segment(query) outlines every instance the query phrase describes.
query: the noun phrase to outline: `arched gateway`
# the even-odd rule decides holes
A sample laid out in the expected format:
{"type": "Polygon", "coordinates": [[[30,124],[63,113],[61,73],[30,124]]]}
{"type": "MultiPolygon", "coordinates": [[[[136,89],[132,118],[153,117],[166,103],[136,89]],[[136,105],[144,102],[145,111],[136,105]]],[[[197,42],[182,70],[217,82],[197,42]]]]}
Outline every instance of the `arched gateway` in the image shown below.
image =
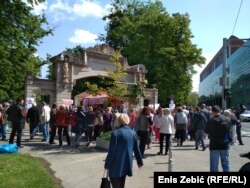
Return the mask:
{"type": "MultiPolygon", "coordinates": [[[[30,77],[32,76],[27,77],[26,82],[26,87],[25,92],[26,98],[35,98],[37,94],[48,96],[50,104],[54,103],[61,104],[65,103],[65,101],[71,99],[71,92],[76,81],[78,79],[90,77],[95,77],[100,75],[108,78],[108,72],[104,69],[114,70],[115,66],[110,62],[110,58],[114,55],[115,51],[110,47],[104,44],[99,45],[85,49],[82,54],[74,55],[68,51],[63,52],[55,56],[50,59],[53,64],[55,73],[55,81],[44,79],[39,79],[30,77]]],[[[145,66],[141,64],[129,66],[125,57],[122,57],[121,63],[127,67],[127,75],[122,81],[129,84],[136,84],[138,80],[144,78],[146,71],[145,66]]],[[[158,99],[158,91],[155,89],[146,89],[146,95],[145,99],[149,100],[149,104],[157,103],[158,99]]],[[[144,99],[141,99],[138,105],[143,106],[144,99]]]]}

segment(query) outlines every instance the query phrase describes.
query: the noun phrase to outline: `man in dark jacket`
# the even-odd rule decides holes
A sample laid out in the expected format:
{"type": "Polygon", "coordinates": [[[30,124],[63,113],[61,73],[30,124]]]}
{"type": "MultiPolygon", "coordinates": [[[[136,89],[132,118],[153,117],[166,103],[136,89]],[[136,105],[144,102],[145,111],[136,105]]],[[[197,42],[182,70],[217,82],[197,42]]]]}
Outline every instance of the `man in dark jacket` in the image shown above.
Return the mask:
{"type": "Polygon", "coordinates": [[[32,107],[28,109],[26,120],[28,124],[29,122],[30,128],[30,139],[33,139],[37,130],[39,121],[40,121],[39,119],[40,113],[39,115],[39,110],[35,102],[33,102],[32,105],[32,107]]]}
{"type": "Polygon", "coordinates": [[[220,157],[221,161],[222,168],[224,172],[229,172],[230,170],[229,157],[229,147],[230,139],[226,139],[227,136],[229,136],[230,128],[230,122],[226,117],[221,115],[221,111],[219,106],[216,105],[212,107],[213,118],[212,116],[208,121],[205,130],[205,132],[209,134],[210,142],[209,146],[210,152],[210,171],[213,172],[218,172],[218,167],[219,159],[220,157]]]}
{"type": "Polygon", "coordinates": [[[12,127],[12,129],[9,140],[9,144],[13,144],[15,135],[17,135],[17,146],[20,148],[24,147],[21,144],[21,139],[23,127],[25,123],[25,110],[23,106],[24,102],[24,100],[20,98],[19,97],[16,101],[16,104],[15,104],[11,106],[7,109],[6,113],[8,116],[7,120],[11,123],[12,127]]]}
{"type": "Polygon", "coordinates": [[[200,142],[201,144],[204,152],[206,149],[206,147],[204,139],[205,137],[205,133],[204,131],[207,123],[207,119],[204,113],[201,112],[199,107],[197,107],[196,106],[195,111],[192,121],[192,125],[195,131],[195,149],[199,149],[198,148],[200,142]]]}
{"type": "Polygon", "coordinates": [[[241,125],[242,127],[241,123],[240,114],[242,114],[246,109],[246,107],[242,104],[239,105],[240,109],[237,110],[235,114],[237,119],[236,129],[237,139],[238,140],[240,145],[244,145],[242,140],[241,133],[241,125]]]}

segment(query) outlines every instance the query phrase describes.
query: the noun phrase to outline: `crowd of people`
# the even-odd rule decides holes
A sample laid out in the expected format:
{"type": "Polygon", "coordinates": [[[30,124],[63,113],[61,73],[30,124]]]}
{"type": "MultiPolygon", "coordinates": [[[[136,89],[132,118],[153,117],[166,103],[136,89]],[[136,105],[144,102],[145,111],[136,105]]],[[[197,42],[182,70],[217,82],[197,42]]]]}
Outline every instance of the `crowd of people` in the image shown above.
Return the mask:
{"type": "MultiPolygon", "coordinates": [[[[246,110],[245,105],[240,105],[239,111],[233,108],[222,111],[219,106],[208,107],[204,104],[193,108],[182,105],[178,105],[173,109],[160,107],[155,111],[147,106],[141,109],[131,108],[128,113],[124,113],[115,108],[99,106],[71,106],[52,104],[51,108],[45,101],[37,105],[34,101],[32,107],[27,110],[24,107],[24,99],[18,98],[15,103],[11,103],[7,102],[0,105],[0,135],[2,140],[6,140],[6,129],[10,123],[11,129],[9,143],[12,144],[16,135],[16,143],[19,148],[23,147],[21,141],[22,131],[26,122],[29,126],[30,139],[34,139],[39,131],[42,132],[42,142],[47,142],[50,144],[56,144],[55,139],[57,137],[59,146],[63,146],[63,135],[68,145],[72,145],[77,147],[81,145],[83,134],[85,139],[85,147],[91,146],[92,141],[105,132],[112,131],[110,148],[105,165],[110,171],[110,175],[115,178],[116,172],[108,161],[115,160],[114,153],[120,150],[124,152],[129,151],[126,163],[131,163],[133,152],[136,152],[136,157],[139,168],[143,165],[142,159],[146,157],[145,150],[150,148],[152,142],[159,143],[159,151],[156,155],[168,155],[170,141],[176,142],[176,147],[180,147],[184,145],[186,140],[194,141],[194,149],[198,150],[201,147],[204,152],[209,144],[210,156],[210,171],[218,171],[218,164],[219,158],[221,158],[223,171],[230,171],[229,158],[229,145],[237,145],[237,139],[240,145],[243,145],[241,134],[241,125],[240,114],[246,110]],[[119,149],[117,145],[117,139],[122,139],[124,147],[119,149]],[[72,133],[74,134],[74,139],[71,139],[72,133]],[[207,139],[208,137],[210,143],[206,143],[207,139]],[[139,139],[139,144],[136,143],[139,139]]],[[[123,171],[119,171],[121,179],[113,179],[113,184],[120,183],[125,184],[125,175],[132,175],[131,168],[123,171]]]]}

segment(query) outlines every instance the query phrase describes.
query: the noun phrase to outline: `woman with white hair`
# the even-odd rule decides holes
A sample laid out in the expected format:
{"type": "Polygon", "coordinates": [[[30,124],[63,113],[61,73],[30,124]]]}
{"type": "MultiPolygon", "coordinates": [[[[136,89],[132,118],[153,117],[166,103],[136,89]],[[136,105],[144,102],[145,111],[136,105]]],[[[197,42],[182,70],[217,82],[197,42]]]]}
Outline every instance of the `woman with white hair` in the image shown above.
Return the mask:
{"type": "Polygon", "coordinates": [[[112,187],[118,188],[124,188],[125,186],[125,180],[127,175],[132,177],[133,157],[133,152],[135,155],[135,157],[137,161],[137,164],[139,168],[143,165],[142,156],[139,148],[137,142],[137,136],[135,132],[128,125],[130,120],[128,115],[126,114],[122,114],[118,117],[118,121],[120,125],[118,129],[117,129],[112,132],[110,144],[104,167],[108,172],[109,177],[112,185],[112,187]]]}
{"type": "Polygon", "coordinates": [[[165,148],[165,152],[164,154],[167,155],[168,153],[170,140],[171,138],[171,134],[173,133],[172,128],[173,126],[174,128],[174,119],[171,114],[171,112],[169,108],[165,108],[164,110],[163,108],[163,115],[159,120],[159,124],[158,124],[160,128],[160,151],[156,154],[161,155],[163,154],[163,145],[164,139],[165,137],[166,143],[165,148]]]}
{"type": "Polygon", "coordinates": [[[232,140],[231,145],[237,145],[236,140],[237,138],[236,133],[236,129],[237,119],[235,115],[231,109],[228,109],[224,111],[224,116],[228,118],[231,124],[230,128],[230,132],[232,140]]]}

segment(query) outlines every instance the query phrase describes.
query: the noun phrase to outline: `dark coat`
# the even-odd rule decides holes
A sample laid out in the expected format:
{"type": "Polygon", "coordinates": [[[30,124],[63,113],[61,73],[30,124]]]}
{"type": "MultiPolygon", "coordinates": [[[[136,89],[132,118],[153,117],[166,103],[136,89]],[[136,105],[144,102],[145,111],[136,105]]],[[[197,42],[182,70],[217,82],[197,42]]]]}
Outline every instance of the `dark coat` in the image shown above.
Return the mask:
{"type": "Polygon", "coordinates": [[[206,127],[205,132],[209,134],[210,142],[209,146],[210,150],[225,150],[229,149],[229,143],[225,143],[224,141],[226,132],[229,133],[231,124],[229,120],[225,117],[220,115],[219,116],[215,116],[209,119],[206,127]]]}
{"type": "Polygon", "coordinates": [[[106,158],[105,165],[105,169],[108,169],[109,176],[110,178],[121,177],[128,175],[128,176],[132,176],[133,158],[133,152],[134,152],[136,160],[137,160],[137,164],[142,166],[143,165],[142,156],[140,152],[139,147],[137,143],[137,136],[135,132],[131,128],[126,125],[117,129],[112,133],[111,138],[108,154],[106,158]]]}
{"type": "Polygon", "coordinates": [[[25,120],[24,117],[22,113],[22,107],[17,104],[13,105],[12,105],[7,109],[6,114],[8,115],[7,120],[12,122],[13,124],[17,124],[22,123],[23,118],[25,122],[25,120]]]}
{"type": "Polygon", "coordinates": [[[36,106],[32,106],[31,109],[30,107],[27,113],[26,119],[27,123],[34,123],[36,124],[40,121],[39,118],[40,117],[39,110],[36,106]]]}
{"type": "Polygon", "coordinates": [[[204,130],[205,128],[207,123],[207,119],[204,113],[200,112],[196,112],[196,114],[195,112],[192,120],[192,128],[193,126],[194,130],[199,130],[197,129],[204,130]]]}

